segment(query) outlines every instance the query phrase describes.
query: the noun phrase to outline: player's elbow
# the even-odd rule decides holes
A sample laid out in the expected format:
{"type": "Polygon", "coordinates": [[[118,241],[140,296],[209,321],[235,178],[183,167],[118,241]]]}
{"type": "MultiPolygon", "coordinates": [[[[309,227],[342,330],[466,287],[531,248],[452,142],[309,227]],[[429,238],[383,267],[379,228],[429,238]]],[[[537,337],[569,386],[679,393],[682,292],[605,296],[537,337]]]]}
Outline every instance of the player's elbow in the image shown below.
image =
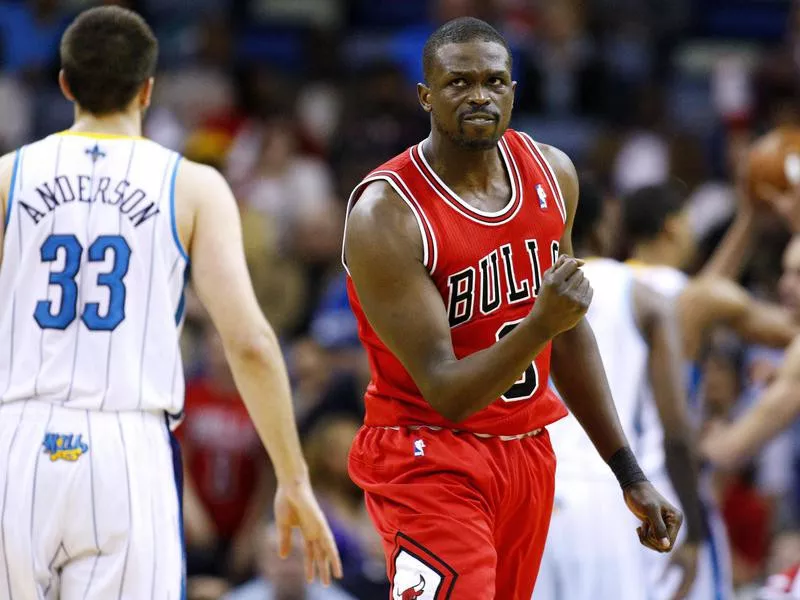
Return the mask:
{"type": "Polygon", "coordinates": [[[274,331],[268,326],[255,328],[244,334],[230,337],[224,341],[227,353],[231,362],[243,364],[271,364],[280,354],[280,347],[274,331]]]}
{"type": "Polygon", "coordinates": [[[459,423],[467,419],[473,413],[468,409],[469,403],[465,401],[464,395],[459,391],[453,390],[451,386],[433,383],[422,386],[421,392],[424,398],[433,409],[444,418],[453,423],[459,423]]]}

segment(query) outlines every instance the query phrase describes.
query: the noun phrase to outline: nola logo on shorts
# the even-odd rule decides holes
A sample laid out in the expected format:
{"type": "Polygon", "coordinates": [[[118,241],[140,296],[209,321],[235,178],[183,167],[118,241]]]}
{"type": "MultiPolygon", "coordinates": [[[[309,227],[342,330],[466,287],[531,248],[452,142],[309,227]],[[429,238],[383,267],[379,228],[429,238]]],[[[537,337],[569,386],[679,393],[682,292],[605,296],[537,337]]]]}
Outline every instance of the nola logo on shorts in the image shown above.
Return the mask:
{"type": "Polygon", "coordinates": [[[60,459],[72,462],[76,461],[89,450],[89,446],[82,439],[82,434],[75,435],[71,434],[46,433],[43,442],[44,452],[50,455],[50,460],[54,462],[60,459]]]}

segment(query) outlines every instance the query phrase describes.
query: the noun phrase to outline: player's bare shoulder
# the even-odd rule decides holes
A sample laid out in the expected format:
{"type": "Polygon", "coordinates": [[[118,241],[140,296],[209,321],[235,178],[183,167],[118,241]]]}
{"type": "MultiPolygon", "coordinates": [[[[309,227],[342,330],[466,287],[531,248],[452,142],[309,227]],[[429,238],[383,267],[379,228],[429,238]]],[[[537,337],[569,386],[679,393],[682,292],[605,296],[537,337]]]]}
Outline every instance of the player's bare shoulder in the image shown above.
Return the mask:
{"type": "Polygon", "coordinates": [[[572,161],[566,153],[556,147],[538,142],[536,142],[537,147],[552,168],[556,176],[569,212],[574,212],[577,203],[579,187],[577,171],[572,161]]]}
{"type": "Polygon", "coordinates": [[[348,214],[345,232],[345,243],[344,258],[348,265],[357,265],[366,262],[376,262],[382,253],[405,254],[412,258],[422,260],[422,238],[419,228],[412,212],[395,190],[387,182],[379,180],[369,183],[363,190],[348,214]]]}
{"type": "Polygon", "coordinates": [[[175,214],[179,235],[184,248],[190,248],[196,222],[201,211],[213,211],[224,204],[235,204],[230,187],[221,173],[213,167],[182,158],[177,170],[175,186],[175,214]]]}

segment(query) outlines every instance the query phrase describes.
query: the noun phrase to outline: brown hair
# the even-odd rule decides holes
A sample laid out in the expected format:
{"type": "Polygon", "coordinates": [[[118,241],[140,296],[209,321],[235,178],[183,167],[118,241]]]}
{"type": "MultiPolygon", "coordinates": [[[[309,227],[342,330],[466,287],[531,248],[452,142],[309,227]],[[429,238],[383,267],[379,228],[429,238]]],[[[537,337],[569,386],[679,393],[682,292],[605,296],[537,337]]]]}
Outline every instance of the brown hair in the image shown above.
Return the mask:
{"type": "Polygon", "coordinates": [[[71,92],[81,108],[93,114],[100,115],[123,111],[131,102],[147,79],[153,76],[157,60],[158,43],[151,29],[139,14],[117,6],[104,6],[83,11],[69,26],[61,41],[60,51],[62,68],[71,92]]]}

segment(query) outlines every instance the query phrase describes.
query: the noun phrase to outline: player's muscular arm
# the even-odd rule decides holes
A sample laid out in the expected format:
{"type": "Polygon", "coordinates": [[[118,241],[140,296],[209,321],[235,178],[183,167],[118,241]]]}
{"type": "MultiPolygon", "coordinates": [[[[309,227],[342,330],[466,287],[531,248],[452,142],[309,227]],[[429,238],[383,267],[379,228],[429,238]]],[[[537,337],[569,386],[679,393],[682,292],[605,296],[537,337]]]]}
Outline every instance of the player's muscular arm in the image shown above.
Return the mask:
{"type": "Polygon", "coordinates": [[[690,282],[681,294],[678,301],[681,328],[684,333],[683,339],[684,355],[690,358],[697,358],[705,334],[713,325],[726,325],[734,330],[746,341],[777,347],[786,347],[800,331],[790,312],[778,306],[758,301],[751,297],[747,291],[733,281],[714,276],[703,275],[690,282]]]}
{"type": "MultiPolygon", "coordinates": [[[[566,404],[581,424],[602,458],[606,460],[620,483],[629,509],[643,523],[637,530],[641,544],[661,552],[671,550],[682,522],[682,515],[663,498],[646,479],[629,447],[618,417],[593,332],[586,319],[581,319],[576,326],[558,335],[553,341],[551,359],[551,375],[566,404]]],[[[567,222],[560,246],[562,252],[573,253],[571,231],[578,202],[578,178],[570,159],[555,148],[539,145],[554,169],[567,206],[567,222]]]]}
{"type": "Polygon", "coordinates": [[[289,553],[292,526],[300,526],[306,541],[307,576],[312,577],[315,563],[324,582],[328,581],[331,566],[335,575],[341,577],[341,565],[331,532],[312,493],[295,423],[287,373],[276,335],[259,308],[246,265],[239,214],[232,192],[220,174],[211,168],[185,161],[180,164],[176,185],[176,198],[179,229],[192,261],[192,280],[197,293],[221,336],[236,384],[262,441],[271,458],[279,483],[275,504],[282,554],[289,553]]]}
{"type": "MultiPolygon", "coordinates": [[[[374,182],[366,188],[349,216],[345,238],[345,257],[362,307],[375,332],[409,372],[423,396],[435,410],[450,421],[459,422],[488,406],[510,388],[552,337],[563,328],[571,326],[585,311],[586,307],[569,300],[560,301],[551,288],[549,293],[553,319],[545,319],[546,312],[534,310],[508,335],[488,348],[458,360],[454,353],[446,307],[434,283],[422,262],[422,241],[420,232],[411,212],[390,186],[382,182],[374,182]]],[[[577,261],[561,259],[558,268],[545,275],[544,287],[564,284],[577,270],[577,261]]],[[[542,302],[543,292],[536,304],[542,302]]]]}
{"type": "Polygon", "coordinates": [[[732,466],[752,456],[768,441],[792,424],[800,414],[800,338],[791,344],[775,379],[763,393],[752,408],[730,426],[713,430],[703,442],[703,453],[715,463],[724,466],[732,466]]]}
{"type": "Polygon", "coordinates": [[[699,542],[705,539],[706,529],[697,486],[698,480],[698,467],[696,463],[693,427],[688,417],[686,396],[682,370],[683,354],[678,318],[672,302],[640,282],[635,282],[633,289],[633,304],[639,328],[648,344],[649,352],[648,370],[656,405],[665,434],[664,443],[667,470],[684,510],[689,542],[699,542]]]}
{"type": "MultiPolygon", "coordinates": [[[[619,450],[628,445],[618,417],[592,329],[586,319],[582,319],[573,329],[563,332],[552,341],[551,375],[563,399],[589,436],[602,458],[607,461],[619,450]]],[[[560,252],[572,255],[573,251],[571,233],[573,221],[578,204],[579,187],[577,174],[571,161],[564,153],[552,147],[539,144],[540,148],[555,170],[567,207],[567,221],[560,245],[560,252]]]]}

